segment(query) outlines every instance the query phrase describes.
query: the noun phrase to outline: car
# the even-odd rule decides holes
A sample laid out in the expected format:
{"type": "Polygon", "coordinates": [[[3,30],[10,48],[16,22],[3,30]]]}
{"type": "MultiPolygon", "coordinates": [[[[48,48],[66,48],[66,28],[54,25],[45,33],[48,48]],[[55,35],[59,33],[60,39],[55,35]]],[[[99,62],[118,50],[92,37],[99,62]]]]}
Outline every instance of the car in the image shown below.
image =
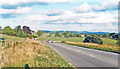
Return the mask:
{"type": "Polygon", "coordinates": [[[51,43],[51,40],[46,41],[50,43],[51,43]]]}
{"type": "Polygon", "coordinates": [[[53,40],[52,43],[55,43],[57,41],[53,40]]]}

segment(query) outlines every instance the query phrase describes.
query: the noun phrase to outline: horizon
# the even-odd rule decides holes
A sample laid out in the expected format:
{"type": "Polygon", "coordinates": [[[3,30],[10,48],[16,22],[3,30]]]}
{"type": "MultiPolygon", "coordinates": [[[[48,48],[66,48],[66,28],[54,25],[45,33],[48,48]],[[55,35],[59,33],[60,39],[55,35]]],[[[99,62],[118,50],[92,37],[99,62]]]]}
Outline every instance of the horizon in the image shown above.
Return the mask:
{"type": "MultiPolygon", "coordinates": [[[[33,31],[39,31],[37,30],[46,31],[68,31],[81,32],[96,32],[109,33],[120,33],[118,32],[113,32],[101,31],[84,31],[86,30],[81,31],[71,30],[48,30],[44,29],[40,30],[42,29],[33,30],[28,26],[26,27],[28,27],[33,31]]],[[[3,27],[1,28],[3,29],[7,26],[3,27]]],[[[23,26],[21,26],[21,29],[23,29],[23,26]]],[[[15,27],[13,28],[10,26],[13,30],[15,27]]],[[[25,24],[24,26],[26,26],[25,24]]]]}

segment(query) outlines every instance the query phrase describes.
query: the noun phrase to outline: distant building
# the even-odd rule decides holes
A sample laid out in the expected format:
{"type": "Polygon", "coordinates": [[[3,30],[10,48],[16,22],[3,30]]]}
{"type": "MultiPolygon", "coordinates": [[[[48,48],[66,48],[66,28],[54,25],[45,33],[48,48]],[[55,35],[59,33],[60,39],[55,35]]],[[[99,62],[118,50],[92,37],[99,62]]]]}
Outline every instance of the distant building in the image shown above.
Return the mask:
{"type": "Polygon", "coordinates": [[[31,34],[31,29],[27,26],[23,26],[23,29],[24,33],[29,34],[31,34]]]}
{"type": "Polygon", "coordinates": [[[85,35],[80,35],[83,37],[85,37],[85,35]]]}

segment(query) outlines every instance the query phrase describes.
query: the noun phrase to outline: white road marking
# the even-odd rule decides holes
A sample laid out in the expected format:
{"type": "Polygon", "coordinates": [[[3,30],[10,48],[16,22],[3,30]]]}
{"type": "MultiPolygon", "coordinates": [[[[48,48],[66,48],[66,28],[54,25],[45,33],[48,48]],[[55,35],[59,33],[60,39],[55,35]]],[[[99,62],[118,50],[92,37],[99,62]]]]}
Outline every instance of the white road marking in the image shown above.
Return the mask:
{"type": "Polygon", "coordinates": [[[81,52],[78,50],[76,50],[76,52],[81,52]]]}
{"type": "Polygon", "coordinates": [[[72,49],[70,48],[69,48],[67,49],[72,49]]]}
{"type": "Polygon", "coordinates": [[[94,57],[96,56],[90,54],[89,56],[94,57]]]}

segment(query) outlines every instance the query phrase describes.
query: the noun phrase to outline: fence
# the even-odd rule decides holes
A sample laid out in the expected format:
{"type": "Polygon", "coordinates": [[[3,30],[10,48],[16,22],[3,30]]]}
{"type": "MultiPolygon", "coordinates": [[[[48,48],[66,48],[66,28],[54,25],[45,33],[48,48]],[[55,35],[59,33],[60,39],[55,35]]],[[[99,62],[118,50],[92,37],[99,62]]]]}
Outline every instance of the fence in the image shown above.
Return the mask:
{"type": "Polygon", "coordinates": [[[5,42],[5,41],[4,37],[2,41],[1,39],[2,45],[2,49],[8,48],[11,47],[15,47],[16,45],[21,43],[25,41],[27,38],[23,40],[20,42],[16,41],[10,42],[9,43],[5,42]]]}

